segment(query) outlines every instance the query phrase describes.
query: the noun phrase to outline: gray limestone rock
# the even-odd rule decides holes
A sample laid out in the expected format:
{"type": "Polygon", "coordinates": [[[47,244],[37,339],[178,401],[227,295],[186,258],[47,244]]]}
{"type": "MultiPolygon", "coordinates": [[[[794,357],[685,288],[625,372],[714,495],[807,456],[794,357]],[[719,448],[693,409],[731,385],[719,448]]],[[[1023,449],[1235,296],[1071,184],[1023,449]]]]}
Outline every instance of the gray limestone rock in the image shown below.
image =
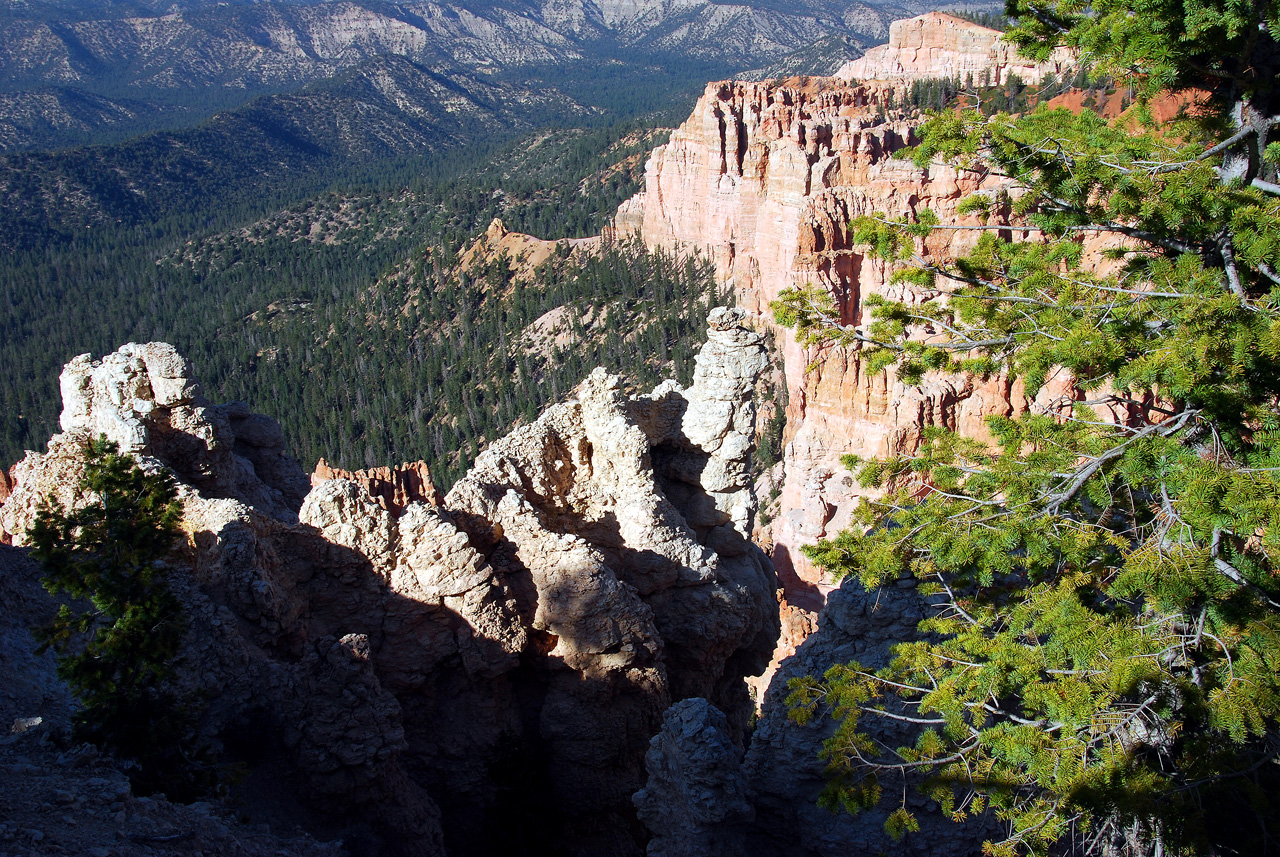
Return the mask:
{"type": "Polygon", "coordinates": [[[648,785],[633,796],[640,820],[655,834],[647,849],[648,857],[700,857],[711,854],[743,853],[746,824],[754,819],[754,810],[746,798],[747,786],[741,770],[742,749],[729,739],[729,723],[723,714],[703,698],[691,698],[677,703],[665,712],[662,731],[651,740],[646,762],[648,785]]]}

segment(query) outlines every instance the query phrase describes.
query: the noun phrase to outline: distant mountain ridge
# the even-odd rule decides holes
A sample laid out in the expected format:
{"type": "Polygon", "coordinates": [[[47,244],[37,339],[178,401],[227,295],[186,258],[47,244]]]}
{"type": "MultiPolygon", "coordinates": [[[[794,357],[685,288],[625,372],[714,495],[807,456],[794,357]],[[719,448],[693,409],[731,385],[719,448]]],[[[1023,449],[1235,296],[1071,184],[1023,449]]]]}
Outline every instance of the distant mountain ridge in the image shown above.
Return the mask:
{"type": "Polygon", "coordinates": [[[455,67],[491,75],[537,66],[610,62],[643,63],[657,57],[678,57],[722,64],[721,74],[768,66],[809,48],[841,38],[856,51],[885,37],[890,21],[934,7],[925,0],[841,3],[830,0],[748,0],[737,4],[703,0],[463,0],[393,3],[364,0],[247,3],[153,2],[92,4],[56,2],[10,3],[0,15],[0,149],[39,148],[93,141],[97,129],[150,130],[189,117],[187,123],[260,94],[294,90],[381,56],[395,55],[425,66],[455,67]]]}
{"type": "Polygon", "coordinates": [[[6,214],[0,225],[0,247],[11,249],[39,244],[53,237],[107,222],[136,223],[242,199],[287,182],[302,182],[335,166],[432,152],[474,141],[483,135],[505,134],[549,121],[584,115],[590,111],[552,89],[534,90],[496,83],[459,70],[435,71],[398,56],[383,56],[334,77],[295,92],[259,97],[234,110],[222,112],[196,129],[150,134],[110,146],[88,146],[57,153],[17,153],[0,157],[0,202],[6,214]]]}
{"type": "Polygon", "coordinates": [[[204,6],[152,16],[106,15],[97,19],[61,20],[48,16],[0,16],[0,88],[8,90],[43,85],[111,85],[128,89],[201,87],[213,84],[254,89],[310,82],[375,55],[393,53],[420,62],[445,61],[476,67],[505,67],[578,59],[611,47],[644,52],[668,51],[744,64],[777,58],[835,32],[873,39],[885,35],[890,20],[929,4],[913,0],[883,4],[770,3],[715,4],[701,0],[639,0],[635,2],[580,0],[389,4],[343,0],[315,5],[287,3],[204,6]]]}

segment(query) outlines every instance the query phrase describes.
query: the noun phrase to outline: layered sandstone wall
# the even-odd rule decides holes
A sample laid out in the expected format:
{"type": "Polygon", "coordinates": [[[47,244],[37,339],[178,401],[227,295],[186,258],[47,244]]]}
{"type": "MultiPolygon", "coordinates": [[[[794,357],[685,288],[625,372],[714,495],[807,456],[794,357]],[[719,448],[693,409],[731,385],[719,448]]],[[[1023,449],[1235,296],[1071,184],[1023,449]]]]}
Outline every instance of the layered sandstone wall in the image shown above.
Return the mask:
{"type": "Polygon", "coordinates": [[[421,460],[392,466],[381,466],[353,471],[332,467],[322,456],[310,478],[311,485],[315,487],[326,481],[340,479],[357,483],[382,509],[400,514],[412,503],[422,503],[432,506],[439,506],[442,499],[425,462],[421,460]]]}
{"type": "MultiPolygon", "coordinates": [[[[929,208],[950,222],[977,222],[956,214],[956,204],[969,193],[997,191],[1001,180],[936,164],[923,169],[891,155],[912,141],[913,125],[903,113],[881,109],[882,89],[850,86],[834,79],[811,79],[803,83],[724,82],[709,85],[690,118],[649,159],[643,191],[620,207],[615,223],[619,232],[639,234],[649,246],[696,248],[714,260],[721,280],[731,284],[739,302],[763,326],[772,326],[769,304],[784,289],[816,285],[833,295],[844,323],[866,322],[865,300],[871,293],[916,300],[903,286],[891,284],[885,265],[852,244],[847,223],[854,217],[878,212],[894,218],[929,208]]],[[[999,377],[987,379],[931,375],[919,386],[904,385],[890,372],[866,373],[856,352],[833,347],[801,347],[789,330],[774,330],[786,374],[788,409],[780,511],[772,526],[773,556],[790,605],[816,611],[830,585],[798,549],[842,529],[863,492],[840,461],[845,454],[879,458],[914,450],[925,426],[940,425],[984,437],[987,416],[1011,414],[1029,405],[1019,385],[999,377]]],[[[958,253],[975,240],[975,232],[942,233],[920,248],[926,255],[958,253]]]]}
{"type": "Polygon", "coordinates": [[[896,21],[889,26],[889,43],[871,48],[862,56],[845,64],[834,76],[846,81],[882,81],[905,82],[933,78],[959,78],[961,82],[978,85],[1007,83],[1012,75],[1027,83],[1038,83],[1047,75],[1074,75],[1074,56],[1065,48],[1056,49],[1048,61],[1036,63],[1019,56],[1015,47],[1001,38],[1001,33],[942,12],[930,12],[914,18],[896,21]]]}

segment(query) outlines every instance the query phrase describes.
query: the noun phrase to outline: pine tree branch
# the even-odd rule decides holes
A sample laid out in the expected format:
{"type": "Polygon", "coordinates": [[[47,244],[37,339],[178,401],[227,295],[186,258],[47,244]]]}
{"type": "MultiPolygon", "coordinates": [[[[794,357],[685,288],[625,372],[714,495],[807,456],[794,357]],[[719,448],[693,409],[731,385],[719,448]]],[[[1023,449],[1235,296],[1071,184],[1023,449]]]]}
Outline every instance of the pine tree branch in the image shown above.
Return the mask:
{"type": "Polygon", "coordinates": [[[1241,283],[1235,260],[1233,245],[1229,230],[1223,230],[1219,237],[1220,243],[1220,251],[1223,259],[1224,269],[1230,289],[1242,302],[1247,300],[1244,288],[1241,283]]]}
{"type": "MultiPolygon", "coordinates": [[[[1169,163],[1146,162],[1136,161],[1135,164],[1150,164],[1151,166],[1142,170],[1145,174],[1154,175],[1175,172],[1226,152],[1231,148],[1257,132],[1253,126],[1246,126],[1225,140],[1207,149],[1192,160],[1169,163]]],[[[1115,165],[1105,164],[1126,174],[1131,174],[1132,171],[1115,165]]]]}
{"type": "Polygon", "coordinates": [[[1077,471],[1072,481],[1059,492],[1049,497],[1044,508],[1047,514],[1056,514],[1063,505],[1074,497],[1088,480],[1106,464],[1121,457],[1131,444],[1143,438],[1153,435],[1168,436],[1182,429],[1191,417],[1199,414],[1199,409],[1188,409],[1167,422],[1151,425],[1134,434],[1124,442],[1091,459],[1084,467],[1077,471]]]}
{"type": "Polygon", "coordinates": [[[1198,248],[1191,244],[1171,237],[1163,236],[1146,230],[1114,223],[1092,224],[1068,227],[1068,232],[1088,231],[1120,234],[1168,249],[1183,253],[1198,253],[1198,248]]]}
{"type": "MultiPolygon", "coordinates": [[[[859,752],[855,750],[854,754],[858,760],[868,767],[874,770],[892,770],[904,773],[910,770],[922,768],[934,768],[955,762],[961,761],[982,746],[977,739],[967,744],[962,746],[954,753],[949,756],[910,762],[904,760],[896,763],[877,762],[867,759],[859,752]]],[[[883,713],[874,710],[873,713],[883,713]]]]}
{"type": "Polygon", "coordinates": [[[1215,568],[1234,583],[1241,587],[1250,591],[1273,608],[1280,610],[1280,602],[1276,602],[1260,587],[1250,581],[1237,569],[1221,557],[1220,552],[1221,538],[1223,531],[1220,527],[1213,530],[1210,543],[1210,555],[1214,562],[1215,568]]]}
{"type": "Polygon", "coordinates": [[[1251,181],[1251,186],[1270,194],[1276,195],[1280,195],[1280,184],[1268,182],[1256,178],[1251,181]]]}
{"type": "Polygon", "coordinates": [[[864,706],[857,706],[859,710],[864,713],[873,714],[877,716],[919,725],[944,725],[947,721],[943,718],[930,718],[914,717],[898,714],[883,710],[864,706]]]}
{"type": "Polygon", "coordinates": [[[1255,762],[1246,768],[1222,773],[1188,782],[1178,787],[1175,791],[1188,791],[1197,789],[1202,786],[1250,775],[1259,770],[1264,766],[1280,758],[1280,741],[1276,741],[1276,737],[1273,733],[1270,737],[1271,746],[1258,757],[1255,762]]]}

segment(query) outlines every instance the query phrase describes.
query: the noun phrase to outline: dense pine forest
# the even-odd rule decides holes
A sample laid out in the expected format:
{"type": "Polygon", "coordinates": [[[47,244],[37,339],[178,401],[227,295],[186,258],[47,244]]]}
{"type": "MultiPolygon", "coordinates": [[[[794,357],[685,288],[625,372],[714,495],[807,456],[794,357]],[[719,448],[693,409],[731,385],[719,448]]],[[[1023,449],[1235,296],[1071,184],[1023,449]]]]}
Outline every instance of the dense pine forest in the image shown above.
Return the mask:
{"type": "Polygon", "coordinates": [[[182,213],[147,224],[109,223],[8,255],[0,263],[5,325],[0,357],[9,370],[0,389],[0,463],[7,465],[56,431],[60,365],[80,352],[99,356],[126,341],[169,340],[191,359],[212,400],[241,399],[281,420],[293,447],[308,467],[320,456],[351,469],[424,457],[445,486],[458,477],[479,448],[570,390],[595,365],[605,365],[642,387],[674,373],[687,382],[708,307],[720,299],[706,264],[654,254],[630,243],[604,246],[598,255],[559,253],[528,276],[516,276],[519,260],[493,258],[462,268],[458,255],[498,216],[512,229],[548,237],[580,237],[599,233],[620,201],[636,191],[647,152],[664,138],[651,118],[600,127],[537,132],[501,147],[483,146],[382,166],[382,175],[358,175],[323,192],[255,217],[246,204],[199,219],[182,213]],[[526,330],[535,319],[563,305],[570,346],[547,350],[526,330]]]}
{"type": "Polygon", "coordinates": [[[295,403],[279,414],[309,464],[320,454],[349,468],[409,458],[425,458],[440,484],[447,486],[465,471],[485,442],[507,433],[515,424],[531,421],[543,406],[564,396],[597,364],[620,372],[633,384],[645,388],[674,373],[686,384],[691,380],[692,357],[709,308],[718,299],[709,267],[690,259],[682,261],[629,242],[578,258],[554,255],[526,281],[503,255],[460,271],[428,252],[416,254],[403,270],[348,300],[319,297],[313,304],[297,298],[235,326],[201,362],[215,367],[225,396],[267,403],[295,403]],[[544,314],[561,307],[563,345],[554,346],[544,326],[530,326],[544,314]]]}
{"type": "Polygon", "coordinates": [[[170,341],[190,358],[212,401],[238,398],[281,419],[290,443],[308,467],[320,456],[347,469],[424,457],[446,486],[480,447],[566,393],[595,364],[622,371],[635,386],[689,373],[708,307],[719,300],[706,264],[652,254],[630,244],[604,245],[597,256],[565,252],[532,272],[518,259],[489,258],[462,267],[462,254],[496,217],[512,230],[551,240],[600,234],[620,202],[637,191],[646,155],[689,111],[705,84],[763,64],[828,71],[861,51],[897,12],[867,10],[853,23],[817,7],[766,2],[727,21],[710,4],[619,28],[598,20],[585,29],[522,5],[453,6],[439,21],[410,4],[348,4],[340,15],[322,3],[105,3],[51,0],[0,9],[0,366],[0,466],[8,466],[58,429],[60,367],[79,353],[101,356],[128,341],[170,341]],[[558,307],[555,350],[533,342],[558,307]]]}

